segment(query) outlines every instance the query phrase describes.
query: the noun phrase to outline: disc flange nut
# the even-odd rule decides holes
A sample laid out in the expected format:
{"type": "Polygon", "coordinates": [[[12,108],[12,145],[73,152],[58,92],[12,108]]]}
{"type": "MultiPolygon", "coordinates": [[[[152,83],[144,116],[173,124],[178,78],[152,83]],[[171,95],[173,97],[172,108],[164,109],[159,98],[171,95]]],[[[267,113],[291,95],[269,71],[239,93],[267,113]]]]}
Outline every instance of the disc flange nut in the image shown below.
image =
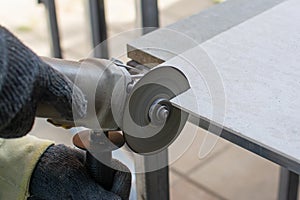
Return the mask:
{"type": "Polygon", "coordinates": [[[166,121],[169,115],[169,107],[163,103],[167,101],[166,99],[159,99],[155,101],[154,101],[149,110],[149,116],[151,124],[156,126],[160,126],[164,124],[165,124],[166,121]]]}

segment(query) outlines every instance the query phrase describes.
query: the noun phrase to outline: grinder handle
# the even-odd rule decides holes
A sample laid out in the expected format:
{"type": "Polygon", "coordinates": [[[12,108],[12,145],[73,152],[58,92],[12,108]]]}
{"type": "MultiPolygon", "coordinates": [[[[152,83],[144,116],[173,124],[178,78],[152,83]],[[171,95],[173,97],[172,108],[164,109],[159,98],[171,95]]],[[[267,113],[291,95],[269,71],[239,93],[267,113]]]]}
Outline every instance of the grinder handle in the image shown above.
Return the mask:
{"type": "Polygon", "coordinates": [[[114,172],[114,170],[109,166],[107,166],[112,164],[112,151],[110,150],[104,150],[104,149],[107,145],[106,146],[104,141],[105,141],[103,137],[105,137],[109,140],[108,135],[109,137],[108,132],[102,132],[102,134],[100,130],[100,134],[93,134],[93,132],[90,136],[91,144],[90,142],[90,147],[91,152],[89,151],[87,149],[86,154],[86,160],[85,164],[88,171],[94,180],[101,185],[104,189],[109,190],[111,190],[113,182],[114,172]],[[98,150],[101,149],[101,145],[103,145],[102,152],[98,150]],[[98,160],[95,156],[99,158],[101,160],[98,160]],[[90,153],[93,152],[93,156],[92,153],[90,153]]]}
{"type": "Polygon", "coordinates": [[[113,184],[114,175],[116,171],[109,167],[112,163],[112,151],[116,150],[120,148],[124,145],[125,141],[123,136],[120,132],[116,131],[103,132],[99,131],[97,135],[97,130],[85,130],[77,133],[73,138],[73,143],[76,147],[86,151],[86,156],[85,165],[91,177],[93,177],[95,181],[105,188],[106,190],[110,190],[113,184]],[[109,141],[112,144],[108,146],[104,144],[109,141]]]}

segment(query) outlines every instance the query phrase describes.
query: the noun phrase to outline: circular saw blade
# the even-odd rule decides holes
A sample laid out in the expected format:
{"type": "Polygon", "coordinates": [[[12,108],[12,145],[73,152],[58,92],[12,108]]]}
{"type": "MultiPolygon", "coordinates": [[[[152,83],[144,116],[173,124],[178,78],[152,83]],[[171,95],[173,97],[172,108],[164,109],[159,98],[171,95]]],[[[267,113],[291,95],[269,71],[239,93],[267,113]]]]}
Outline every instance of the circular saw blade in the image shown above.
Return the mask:
{"type": "Polygon", "coordinates": [[[135,152],[141,154],[151,154],[156,153],[168,147],[177,137],[187,121],[188,114],[172,106],[169,100],[190,88],[188,81],[184,75],[178,69],[167,66],[158,67],[150,71],[135,84],[126,102],[125,107],[122,127],[127,145],[135,152]],[[168,109],[169,113],[165,122],[160,125],[153,124],[149,116],[150,107],[158,100],[163,100],[159,103],[168,109]]]}

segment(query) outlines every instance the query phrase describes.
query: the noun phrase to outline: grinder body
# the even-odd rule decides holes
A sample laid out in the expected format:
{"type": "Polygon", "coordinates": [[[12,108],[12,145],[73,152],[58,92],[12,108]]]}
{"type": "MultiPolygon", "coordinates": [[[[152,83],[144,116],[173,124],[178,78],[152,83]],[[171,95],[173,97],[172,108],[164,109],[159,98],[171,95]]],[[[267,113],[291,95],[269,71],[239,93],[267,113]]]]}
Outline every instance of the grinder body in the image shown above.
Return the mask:
{"type": "Polygon", "coordinates": [[[42,57],[42,60],[61,73],[66,76],[78,87],[82,90],[87,100],[87,115],[83,118],[74,119],[74,121],[68,121],[59,114],[51,104],[38,104],[37,117],[49,118],[51,122],[57,125],[70,127],[75,126],[84,126],[93,129],[100,129],[104,131],[118,130],[119,126],[114,117],[112,111],[112,104],[119,110],[117,111],[122,112],[122,103],[117,103],[124,101],[128,93],[125,88],[132,82],[130,75],[127,70],[117,66],[109,60],[89,58],[78,62],[59,59],[42,57]],[[114,101],[112,103],[112,97],[115,93],[120,95],[115,95],[114,101]]]}

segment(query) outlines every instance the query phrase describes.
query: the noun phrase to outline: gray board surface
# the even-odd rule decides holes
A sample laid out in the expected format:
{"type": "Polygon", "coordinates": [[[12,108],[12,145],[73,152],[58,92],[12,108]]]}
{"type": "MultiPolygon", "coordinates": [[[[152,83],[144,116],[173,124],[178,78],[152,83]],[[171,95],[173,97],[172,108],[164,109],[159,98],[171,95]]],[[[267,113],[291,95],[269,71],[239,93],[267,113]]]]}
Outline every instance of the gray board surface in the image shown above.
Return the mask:
{"type": "MultiPolygon", "coordinates": [[[[247,149],[281,165],[299,174],[300,170],[300,77],[300,0],[289,0],[287,1],[262,1],[276,3],[262,12],[226,30],[221,32],[199,44],[186,49],[177,55],[166,57],[164,53],[156,52],[156,57],[164,61],[163,65],[170,65],[178,68],[183,71],[189,80],[192,89],[173,100],[175,105],[193,114],[196,118],[202,120],[199,125],[217,134],[221,129],[221,136],[247,149]],[[206,122],[213,122],[209,128],[206,122]]],[[[142,37],[136,41],[135,47],[141,49],[145,54],[149,54],[146,43],[149,39],[146,34],[144,41],[142,37]]],[[[162,36],[161,40],[167,41],[169,37],[162,34],[155,35],[157,41],[162,36]]],[[[149,57],[153,56],[152,50],[149,57]]],[[[159,48],[170,48],[167,46],[159,48]]],[[[134,42],[129,44],[133,46],[134,42]]]]}

